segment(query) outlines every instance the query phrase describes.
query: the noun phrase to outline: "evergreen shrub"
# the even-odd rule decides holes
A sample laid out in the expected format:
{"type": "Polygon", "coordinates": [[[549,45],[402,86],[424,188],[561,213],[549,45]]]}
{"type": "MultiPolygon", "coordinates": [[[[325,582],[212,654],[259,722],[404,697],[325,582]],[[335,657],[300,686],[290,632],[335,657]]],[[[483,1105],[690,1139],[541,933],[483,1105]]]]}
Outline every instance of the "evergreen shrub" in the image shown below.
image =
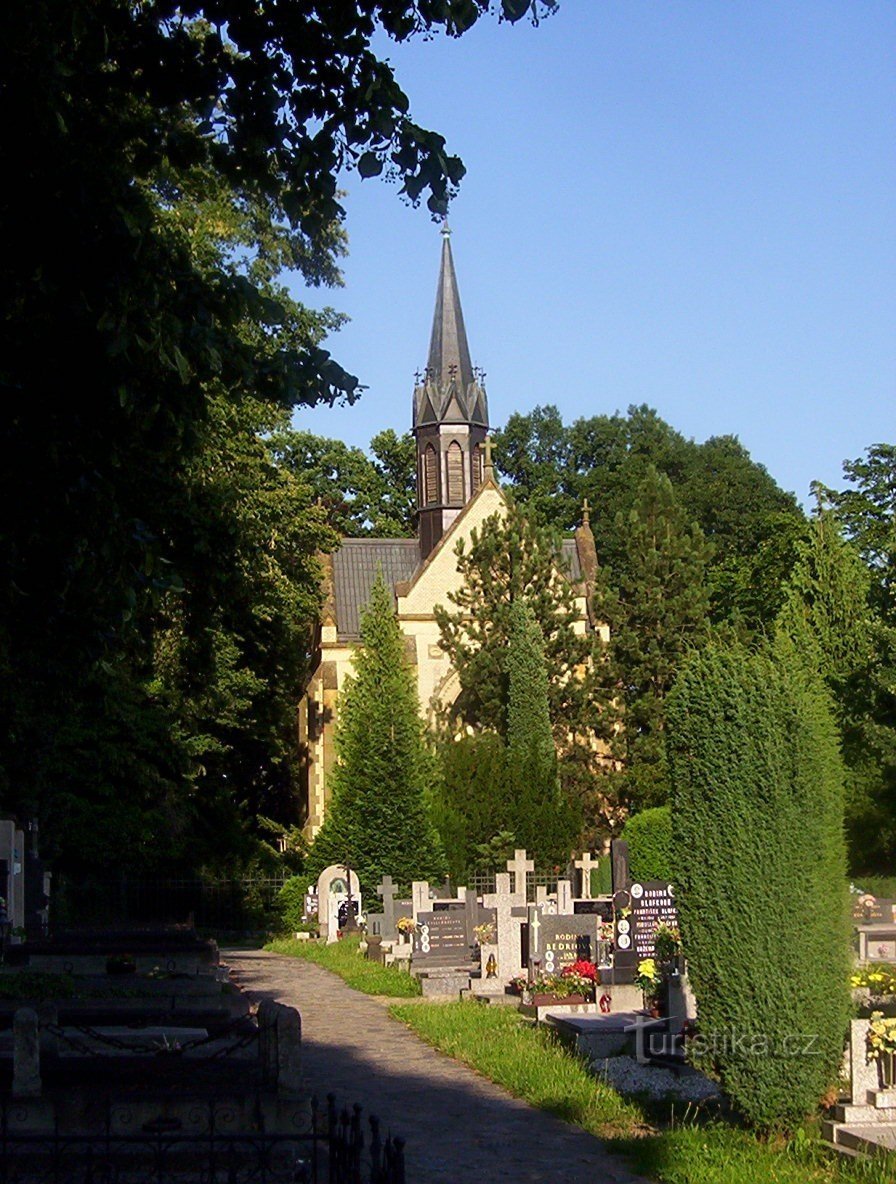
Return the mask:
{"type": "Polygon", "coordinates": [[[306,876],[295,876],[287,880],[277,895],[276,903],[280,921],[280,927],[283,931],[292,933],[307,927],[303,921],[305,897],[308,881],[306,876]]]}
{"type": "Polygon", "coordinates": [[[771,654],[711,649],[687,662],[668,700],[668,747],[673,789],[673,834],[682,939],[698,1007],[699,1041],[693,1048],[710,1062],[734,1106],[752,1127],[764,1130],[793,1128],[815,1107],[838,1073],[850,1011],[847,982],[850,960],[842,799],[843,771],[831,710],[818,680],[802,668],[797,652],[771,654]]]}
{"type": "Polygon", "coordinates": [[[667,805],[647,809],[631,816],[626,823],[621,836],[628,843],[630,875],[634,881],[661,880],[675,882],[675,863],[673,852],[671,808],[667,805]]]}

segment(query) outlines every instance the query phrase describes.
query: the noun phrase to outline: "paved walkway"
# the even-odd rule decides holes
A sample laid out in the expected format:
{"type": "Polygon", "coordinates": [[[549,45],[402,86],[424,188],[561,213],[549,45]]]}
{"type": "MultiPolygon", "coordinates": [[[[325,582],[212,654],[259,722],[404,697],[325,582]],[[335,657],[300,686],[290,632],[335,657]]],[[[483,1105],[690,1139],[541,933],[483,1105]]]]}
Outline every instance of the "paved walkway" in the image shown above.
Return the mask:
{"type": "Polygon", "coordinates": [[[598,1139],[517,1099],[472,1070],[437,1052],[388,1015],[383,1003],[350,989],[341,979],[314,964],[261,951],[224,951],[221,958],[232,968],[234,980],[254,1002],[267,996],[296,1007],[302,1016],[303,1065],[309,1088],[323,1099],[329,1091],[335,1093],[340,1104],[358,1102],[381,1119],[382,1128],[405,1137],[408,1184],[461,1184],[505,1181],[524,1184],[646,1184],[606,1151],[598,1139]]]}

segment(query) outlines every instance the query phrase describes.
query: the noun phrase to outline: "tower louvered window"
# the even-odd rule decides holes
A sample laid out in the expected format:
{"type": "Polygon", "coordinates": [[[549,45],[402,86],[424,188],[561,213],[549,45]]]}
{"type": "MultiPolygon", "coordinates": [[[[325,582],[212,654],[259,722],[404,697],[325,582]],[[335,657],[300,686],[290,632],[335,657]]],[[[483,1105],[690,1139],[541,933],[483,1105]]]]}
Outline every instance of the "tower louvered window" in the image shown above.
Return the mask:
{"type": "Polygon", "coordinates": [[[424,451],[423,464],[424,505],[438,504],[439,499],[438,462],[436,451],[432,445],[428,445],[424,451]]]}
{"type": "Polygon", "coordinates": [[[472,462],[472,489],[474,493],[479,489],[483,479],[483,460],[481,447],[477,445],[473,451],[472,462]]]}
{"type": "Polygon", "coordinates": [[[464,479],[463,466],[464,456],[460,445],[455,441],[450,444],[447,453],[448,505],[461,505],[464,501],[464,479]]]}

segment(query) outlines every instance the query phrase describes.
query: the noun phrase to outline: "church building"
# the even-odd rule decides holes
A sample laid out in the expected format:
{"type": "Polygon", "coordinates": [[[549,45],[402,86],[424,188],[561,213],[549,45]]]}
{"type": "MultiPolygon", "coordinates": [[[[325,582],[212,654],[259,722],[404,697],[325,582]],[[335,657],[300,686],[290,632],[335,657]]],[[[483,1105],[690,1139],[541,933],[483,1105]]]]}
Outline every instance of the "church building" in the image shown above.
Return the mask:
{"type": "MultiPolygon", "coordinates": [[[[328,802],[328,776],[335,760],[334,736],[340,693],[359,642],[359,621],[379,569],[392,590],[408,661],[416,675],[421,712],[425,717],[432,704],[449,705],[461,691],[457,676],[440,644],[435,606],[451,607],[447,594],[461,587],[455,552],[458,540],[466,539],[491,516],[506,512],[506,501],[496,481],[491,458],[487,400],[482,373],[472,366],[453,261],[449,230],[445,226],[428,361],[414,388],[412,426],[417,448],[417,536],[411,539],[344,538],[336,551],[323,558],[325,602],[317,633],[313,671],[299,707],[299,731],[306,795],[306,834],[311,839],[321,827],[328,802]]],[[[587,586],[593,579],[597,566],[596,549],[586,515],[574,538],[564,539],[560,563],[578,591],[579,626],[583,632],[596,626],[589,620],[587,586]]]]}

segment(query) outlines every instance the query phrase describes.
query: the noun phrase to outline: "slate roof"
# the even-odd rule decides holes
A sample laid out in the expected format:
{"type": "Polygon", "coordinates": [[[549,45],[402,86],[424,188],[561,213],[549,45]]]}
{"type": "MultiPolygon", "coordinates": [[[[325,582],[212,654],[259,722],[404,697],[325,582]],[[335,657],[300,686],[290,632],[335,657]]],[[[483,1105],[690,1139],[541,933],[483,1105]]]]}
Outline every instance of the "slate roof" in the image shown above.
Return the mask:
{"type": "Polygon", "coordinates": [[[390,591],[396,582],[411,580],[420,563],[420,552],[418,539],[392,539],[346,538],[332,556],[333,576],[333,589],[335,601],[337,634],[340,638],[358,638],[360,611],[367,604],[379,567],[390,591]]]}
{"type": "MultiPolygon", "coordinates": [[[[401,581],[411,581],[421,563],[419,545],[417,539],[390,539],[346,538],[332,556],[333,586],[336,614],[337,635],[340,639],[353,640],[358,638],[360,612],[367,603],[376,577],[377,569],[381,569],[388,587],[394,591],[394,584],[401,581]]],[[[567,572],[574,582],[580,582],[582,575],[575,539],[562,540],[561,552],[567,572]]]]}

